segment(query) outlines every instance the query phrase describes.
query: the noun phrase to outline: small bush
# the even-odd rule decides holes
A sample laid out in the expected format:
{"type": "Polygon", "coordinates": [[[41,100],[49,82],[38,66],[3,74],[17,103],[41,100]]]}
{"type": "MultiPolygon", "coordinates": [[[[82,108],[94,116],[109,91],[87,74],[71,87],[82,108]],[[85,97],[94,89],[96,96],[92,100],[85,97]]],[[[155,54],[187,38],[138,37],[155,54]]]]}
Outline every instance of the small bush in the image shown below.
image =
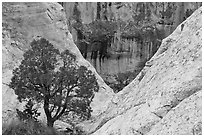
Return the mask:
{"type": "Polygon", "coordinates": [[[17,121],[13,122],[8,126],[6,127],[4,131],[2,131],[2,134],[5,135],[55,135],[60,134],[53,128],[47,127],[38,122],[37,122],[33,120],[29,120],[25,121],[17,121]]]}
{"type": "Polygon", "coordinates": [[[131,72],[129,71],[125,73],[118,73],[118,75],[115,75],[116,83],[112,84],[111,85],[111,86],[114,90],[116,93],[120,91],[126,86],[136,77],[137,73],[135,72],[131,72]]]}
{"type": "Polygon", "coordinates": [[[115,82],[110,82],[106,80],[104,80],[108,86],[109,85],[112,88],[115,93],[118,93],[120,91],[131,82],[132,82],[144,67],[147,60],[145,60],[141,61],[137,66],[137,70],[136,68],[132,73],[132,71],[128,71],[124,73],[119,73],[116,75],[114,75],[115,79],[115,82]]]}
{"type": "Polygon", "coordinates": [[[115,78],[116,82],[112,83],[107,81],[105,81],[107,85],[108,85],[113,89],[115,93],[118,93],[120,91],[132,81],[137,76],[140,71],[140,70],[138,71],[131,72],[129,71],[125,73],[117,73],[119,74],[115,75],[115,78]]]}

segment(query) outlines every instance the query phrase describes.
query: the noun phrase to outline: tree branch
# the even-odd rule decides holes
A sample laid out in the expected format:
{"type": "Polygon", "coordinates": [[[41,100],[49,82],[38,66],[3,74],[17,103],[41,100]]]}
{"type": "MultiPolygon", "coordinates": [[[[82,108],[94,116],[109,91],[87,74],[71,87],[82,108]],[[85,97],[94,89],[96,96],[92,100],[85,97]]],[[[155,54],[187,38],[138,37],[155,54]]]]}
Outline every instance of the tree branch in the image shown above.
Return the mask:
{"type": "Polygon", "coordinates": [[[59,104],[57,111],[53,117],[53,119],[55,119],[59,113],[61,108],[59,104]]]}
{"type": "MultiPolygon", "coordinates": [[[[53,117],[53,119],[57,116],[60,111],[61,107],[62,101],[61,99],[60,105],[59,103],[57,111],[53,117]]],[[[60,96],[62,96],[62,90],[60,93],[60,96]]]]}
{"type": "Polygon", "coordinates": [[[61,112],[60,112],[58,116],[54,117],[54,120],[56,120],[60,118],[61,116],[65,111],[66,110],[66,106],[63,106],[63,108],[61,112]]]}
{"type": "Polygon", "coordinates": [[[38,89],[39,92],[40,90],[37,86],[37,85],[41,87],[42,88],[44,87],[42,85],[33,83],[29,77],[27,77],[29,81],[34,87],[38,89]]]}
{"type": "Polygon", "coordinates": [[[50,113],[52,113],[56,106],[56,104],[54,104],[54,105],[50,111],[50,113]]]}
{"type": "MultiPolygon", "coordinates": [[[[55,92],[54,92],[52,96],[51,94],[51,98],[55,96],[57,92],[62,91],[63,87],[62,88],[62,83],[60,87],[59,85],[57,89],[55,89],[55,92]]],[[[53,90],[54,90],[54,89],[53,88],[53,90]]]]}
{"type": "Polygon", "coordinates": [[[75,85],[71,87],[67,92],[66,98],[65,99],[65,103],[64,103],[62,111],[60,112],[57,111],[58,113],[57,112],[53,118],[55,120],[59,119],[65,111],[67,107],[68,98],[70,97],[69,94],[73,88],[74,88],[78,85],[75,85]],[[58,114],[58,115],[57,116],[57,114],[58,114]]]}
{"type": "Polygon", "coordinates": [[[63,80],[63,76],[59,83],[56,84],[61,86],[57,86],[57,89],[54,88],[53,91],[55,90],[55,91],[52,96],[51,94],[51,97],[54,97],[58,91],[62,90],[63,89],[62,85],[64,78],[63,80]]]}
{"type": "MultiPolygon", "coordinates": [[[[21,87],[24,88],[25,88],[29,90],[33,90],[33,89],[32,89],[29,87],[25,85],[21,87]]],[[[34,86],[34,91],[35,90],[38,91],[42,91],[38,89],[37,90],[34,86]]]]}

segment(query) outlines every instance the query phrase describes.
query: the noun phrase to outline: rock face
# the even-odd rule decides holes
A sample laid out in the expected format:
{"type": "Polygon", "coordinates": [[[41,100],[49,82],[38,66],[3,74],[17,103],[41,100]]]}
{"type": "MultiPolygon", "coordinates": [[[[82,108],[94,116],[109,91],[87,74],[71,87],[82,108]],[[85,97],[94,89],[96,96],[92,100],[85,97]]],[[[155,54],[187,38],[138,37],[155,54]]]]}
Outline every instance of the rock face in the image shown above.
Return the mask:
{"type": "Polygon", "coordinates": [[[154,126],[148,134],[159,135],[171,134],[175,134],[186,135],[184,134],[193,135],[201,135],[202,133],[202,92],[201,90],[192,95],[188,98],[184,100],[177,106],[170,111],[159,123],[154,126]]]}
{"type": "MultiPolygon", "coordinates": [[[[173,29],[179,25],[183,20],[184,17],[187,17],[192,14],[192,12],[199,8],[202,4],[201,2],[98,2],[61,2],[61,3],[65,10],[67,19],[71,23],[73,19],[74,7],[77,3],[77,8],[80,12],[80,17],[82,21],[82,23],[87,24],[91,23],[92,22],[97,19],[97,12],[102,20],[116,20],[114,21],[120,20],[128,22],[129,21],[135,21],[139,23],[142,20],[142,23],[146,22],[147,21],[143,21],[144,20],[158,21],[163,18],[168,19],[172,22],[174,26],[173,29]]],[[[165,21],[164,25],[171,25],[166,23],[165,21]]]]}
{"type": "Polygon", "coordinates": [[[19,65],[23,57],[23,53],[30,48],[29,45],[32,40],[39,37],[42,37],[48,40],[57,48],[61,51],[67,49],[76,55],[78,65],[83,65],[95,73],[97,79],[100,86],[99,92],[95,96],[92,103],[93,115],[97,115],[102,112],[105,108],[98,106],[99,104],[103,105],[107,103],[108,98],[111,98],[113,94],[112,90],[105,84],[101,78],[96,72],[89,62],[84,59],[77,48],[72,39],[72,35],[69,33],[67,25],[65,13],[63,9],[60,4],[56,3],[32,3],[20,2],[18,3],[3,3],[2,6],[2,57],[3,57],[2,62],[3,66],[2,73],[2,108],[3,124],[9,123],[15,115],[16,108],[21,106],[18,102],[15,95],[13,90],[8,87],[8,85],[12,76],[12,70],[19,65]]]}
{"type": "Polygon", "coordinates": [[[157,50],[161,43],[161,40],[166,37],[173,32],[178,25],[189,16],[197,9],[202,5],[198,2],[134,2],[64,2],[60,4],[62,4],[64,8],[69,25],[69,29],[72,35],[75,42],[77,43],[77,34],[76,30],[72,27],[76,20],[76,14],[77,17],[83,25],[92,23],[97,20],[104,21],[110,21],[114,22],[119,26],[112,40],[111,45],[108,49],[108,52],[111,56],[103,62],[97,61],[91,59],[91,52],[88,52],[88,56],[87,58],[96,69],[103,79],[109,81],[112,76],[114,80],[114,75],[118,75],[118,73],[125,73],[129,71],[134,72],[141,62],[145,62],[150,59],[157,50]],[[131,32],[135,32],[139,28],[146,26],[150,27],[150,32],[147,32],[143,38],[143,43],[134,36],[136,35],[128,36],[131,32]],[[161,32],[161,37],[154,33],[158,33],[161,32]],[[127,32],[126,35],[122,37],[123,32],[127,32]],[[158,43],[157,38],[159,41],[158,43]]]}
{"type": "Polygon", "coordinates": [[[202,101],[201,97],[202,89],[202,10],[200,7],[186,20],[180,24],[172,34],[163,40],[159,49],[153,57],[148,61],[143,69],[132,82],[121,91],[115,95],[109,104],[106,111],[90,123],[86,123],[83,129],[95,135],[108,134],[132,134],[136,135],[151,134],[201,134],[202,132],[202,115],[202,101]]]}

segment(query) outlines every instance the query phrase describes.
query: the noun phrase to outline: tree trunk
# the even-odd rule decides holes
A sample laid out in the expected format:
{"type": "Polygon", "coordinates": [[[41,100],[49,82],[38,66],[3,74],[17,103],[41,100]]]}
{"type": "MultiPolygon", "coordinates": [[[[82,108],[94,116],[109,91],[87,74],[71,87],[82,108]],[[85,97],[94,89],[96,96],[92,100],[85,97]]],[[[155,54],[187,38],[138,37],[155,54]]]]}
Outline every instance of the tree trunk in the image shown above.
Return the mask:
{"type": "Polygon", "coordinates": [[[47,126],[49,127],[53,127],[54,123],[54,121],[48,118],[47,119],[47,126]]]}
{"type": "Polygon", "coordinates": [[[97,2],[97,13],[96,20],[100,20],[101,16],[100,11],[101,13],[101,6],[100,2],[97,2]]]}
{"type": "Polygon", "coordinates": [[[49,127],[53,127],[54,121],[53,119],[52,121],[51,113],[49,111],[49,97],[47,96],[45,96],[44,101],[44,109],[47,119],[47,126],[49,127]]]}

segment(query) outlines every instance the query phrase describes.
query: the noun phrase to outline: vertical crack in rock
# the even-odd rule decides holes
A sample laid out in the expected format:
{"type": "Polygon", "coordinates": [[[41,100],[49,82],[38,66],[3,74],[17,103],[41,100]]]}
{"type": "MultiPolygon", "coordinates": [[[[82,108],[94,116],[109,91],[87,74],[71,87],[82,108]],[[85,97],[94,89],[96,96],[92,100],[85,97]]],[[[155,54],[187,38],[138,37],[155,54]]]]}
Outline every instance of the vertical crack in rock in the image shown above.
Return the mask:
{"type": "Polygon", "coordinates": [[[51,12],[49,8],[47,8],[47,12],[46,12],[48,16],[52,21],[53,19],[51,16],[51,12]]]}

